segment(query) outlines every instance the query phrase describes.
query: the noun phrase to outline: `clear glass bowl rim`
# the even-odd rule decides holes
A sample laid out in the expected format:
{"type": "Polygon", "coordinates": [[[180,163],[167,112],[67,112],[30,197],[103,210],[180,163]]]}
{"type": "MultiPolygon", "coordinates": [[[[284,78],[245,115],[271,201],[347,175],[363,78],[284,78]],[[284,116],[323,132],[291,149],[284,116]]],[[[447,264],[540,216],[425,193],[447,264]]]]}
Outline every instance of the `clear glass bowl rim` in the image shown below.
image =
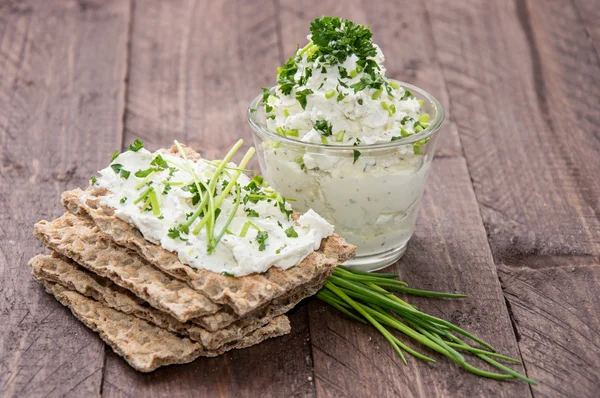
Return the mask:
{"type": "MultiPolygon", "coordinates": [[[[251,126],[256,132],[273,140],[284,142],[289,145],[304,148],[324,149],[328,150],[352,151],[357,148],[363,150],[393,148],[411,144],[427,138],[435,134],[440,128],[445,117],[443,109],[439,101],[433,96],[424,90],[415,86],[398,80],[390,79],[398,84],[414,93],[418,93],[422,97],[433,104],[435,112],[429,126],[427,128],[416,134],[393,141],[379,144],[353,146],[336,144],[323,144],[304,142],[279,135],[272,131],[255,119],[259,108],[259,104],[262,99],[262,94],[258,95],[251,103],[248,109],[247,114],[248,121],[251,126]]],[[[278,86],[274,86],[270,89],[272,93],[278,86]]]]}

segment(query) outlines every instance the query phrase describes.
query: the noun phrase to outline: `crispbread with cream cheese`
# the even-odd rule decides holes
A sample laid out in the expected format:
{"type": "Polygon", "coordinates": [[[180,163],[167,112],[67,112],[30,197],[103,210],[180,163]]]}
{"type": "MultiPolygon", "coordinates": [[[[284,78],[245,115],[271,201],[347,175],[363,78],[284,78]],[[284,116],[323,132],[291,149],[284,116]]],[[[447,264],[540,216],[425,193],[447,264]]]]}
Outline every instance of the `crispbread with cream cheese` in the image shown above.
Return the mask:
{"type": "Polygon", "coordinates": [[[216,350],[206,350],[202,345],[187,338],[179,336],[133,315],[127,314],[113,309],[99,302],[67,289],[61,285],[43,280],[41,282],[49,293],[53,295],[62,304],[68,307],[77,318],[91,329],[97,332],[100,336],[115,352],[121,356],[135,369],[142,372],[150,372],[162,366],[187,363],[192,361],[199,357],[214,357],[232,349],[245,348],[259,343],[269,338],[283,335],[290,332],[290,324],[286,316],[280,316],[273,319],[269,323],[237,341],[229,343],[216,350]]]}
{"type": "MultiPolygon", "coordinates": [[[[324,239],[319,250],[312,253],[297,266],[286,270],[274,266],[264,273],[233,278],[206,270],[200,270],[181,263],[177,255],[164,249],[160,246],[147,241],[135,227],[115,216],[112,208],[101,205],[101,197],[108,194],[107,190],[91,186],[85,191],[78,189],[63,193],[62,197],[65,208],[72,213],[90,217],[103,233],[110,236],[117,244],[135,251],[146,260],[170,275],[186,282],[195,289],[203,293],[214,302],[229,305],[238,315],[243,316],[291,290],[310,281],[321,273],[330,273],[335,266],[354,256],[355,248],[336,234],[324,239]]],[[[198,159],[199,155],[186,147],[187,156],[192,160],[198,159]]],[[[177,155],[176,151],[172,149],[170,154],[177,155]]]]}

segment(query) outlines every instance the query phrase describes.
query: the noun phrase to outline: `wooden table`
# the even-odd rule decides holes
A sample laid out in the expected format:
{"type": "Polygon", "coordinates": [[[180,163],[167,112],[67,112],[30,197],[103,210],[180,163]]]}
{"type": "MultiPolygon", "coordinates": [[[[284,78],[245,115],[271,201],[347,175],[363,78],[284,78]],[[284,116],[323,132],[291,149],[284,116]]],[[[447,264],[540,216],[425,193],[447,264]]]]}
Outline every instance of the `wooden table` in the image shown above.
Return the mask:
{"type": "Polygon", "coordinates": [[[0,396],[141,396],[146,397],[205,396],[354,396],[414,396],[597,397],[600,390],[600,192],[600,4],[599,0],[395,1],[158,1],[77,0],[2,1],[0,8],[0,396]],[[59,196],[62,191],[87,184],[90,175],[108,162],[113,151],[140,137],[152,149],[168,145],[175,139],[188,143],[208,157],[218,157],[240,136],[251,142],[245,111],[260,87],[274,84],[276,70],[305,38],[310,20],[323,14],[343,16],[372,26],[376,42],[385,50],[389,76],[424,87],[443,102],[447,115],[416,232],[405,257],[392,268],[414,287],[468,293],[468,300],[411,300],[425,311],[443,317],[494,342],[500,350],[524,360],[520,370],[541,383],[535,388],[519,382],[498,382],[479,378],[442,359],[432,366],[413,359],[404,367],[387,343],[371,329],[350,321],[316,300],[308,300],[291,312],[292,334],[247,349],[181,366],[169,367],[147,375],[136,373],[32,280],[26,262],[43,247],[32,235],[33,223],[62,214],[59,196]]]}

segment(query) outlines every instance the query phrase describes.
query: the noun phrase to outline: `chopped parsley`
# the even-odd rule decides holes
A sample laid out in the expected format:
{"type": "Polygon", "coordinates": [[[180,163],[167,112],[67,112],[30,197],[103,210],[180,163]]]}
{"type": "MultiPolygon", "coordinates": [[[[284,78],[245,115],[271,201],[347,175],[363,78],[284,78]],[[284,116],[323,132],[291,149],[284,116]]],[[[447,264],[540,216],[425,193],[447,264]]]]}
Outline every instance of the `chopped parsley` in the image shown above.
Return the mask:
{"type": "MultiPolygon", "coordinates": [[[[289,95],[296,84],[294,77],[298,69],[296,62],[296,56],[292,56],[280,70],[278,77],[278,81],[279,87],[282,93],[286,95],[289,95]]],[[[263,90],[263,99],[265,94],[263,90]]]]}
{"type": "Polygon", "coordinates": [[[120,203],[123,204],[127,201],[127,197],[123,197],[120,199],[120,203]]]}
{"type": "Polygon", "coordinates": [[[244,210],[246,212],[248,217],[259,217],[259,213],[253,209],[248,208],[244,210]]]}
{"type": "Polygon", "coordinates": [[[167,162],[163,159],[161,155],[159,154],[154,158],[150,164],[150,165],[155,166],[161,170],[167,169],[169,167],[168,166],[167,162]]]}
{"type": "Polygon", "coordinates": [[[178,239],[183,241],[187,241],[188,240],[181,237],[181,232],[179,229],[175,228],[170,228],[168,231],[168,236],[173,239],[178,239]]]}
{"type": "Polygon", "coordinates": [[[120,175],[122,178],[127,179],[128,179],[130,175],[130,171],[125,170],[121,164],[113,164],[110,166],[115,173],[120,175]]]}
{"type": "Polygon", "coordinates": [[[260,231],[257,233],[256,240],[256,241],[259,245],[259,251],[264,251],[266,247],[266,241],[268,238],[268,233],[265,231],[260,231]]]}
{"type": "Polygon", "coordinates": [[[357,150],[353,150],[353,164],[356,163],[356,162],[359,158],[361,156],[361,152],[357,150]]]}
{"type": "Polygon", "coordinates": [[[144,143],[138,139],[135,139],[134,143],[129,146],[129,150],[134,151],[132,152],[137,152],[144,147],[144,143]]]}
{"type": "Polygon", "coordinates": [[[293,227],[294,226],[290,226],[289,228],[285,230],[286,236],[292,238],[298,237],[298,235],[296,231],[293,227]]]}
{"type": "Polygon", "coordinates": [[[283,229],[283,226],[280,221],[277,221],[278,226],[283,229]]]}
{"type": "Polygon", "coordinates": [[[372,41],[372,34],[368,27],[354,23],[354,22],[336,17],[323,17],[316,19],[312,22],[310,28],[312,35],[312,40],[318,47],[312,57],[330,65],[341,64],[350,56],[354,54],[360,59],[365,59],[376,55],[376,50],[372,41]]]}
{"type": "Polygon", "coordinates": [[[119,149],[115,150],[111,158],[111,164],[119,155],[119,150],[117,150],[119,149]]]}
{"type": "Polygon", "coordinates": [[[167,183],[167,185],[166,183],[164,189],[162,193],[163,195],[167,195],[168,193],[172,188],[172,186],[171,185],[167,183]]]}
{"type": "Polygon", "coordinates": [[[231,273],[224,271],[220,273],[222,274],[221,275],[229,277],[235,277],[235,275],[231,273]]]}
{"type": "Polygon", "coordinates": [[[303,89],[305,90],[296,91],[296,98],[301,105],[303,109],[306,109],[307,101],[306,96],[313,93],[314,92],[310,89],[303,89]]]}
{"type": "Polygon", "coordinates": [[[262,102],[265,103],[267,102],[270,95],[270,89],[266,87],[261,87],[262,93],[262,102]]]}
{"type": "Polygon", "coordinates": [[[90,179],[93,186],[94,185],[95,185],[97,181],[97,177],[94,175],[92,175],[90,179]]]}
{"type": "Polygon", "coordinates": [[[152,167],[145,170],[141,170],[141,169],[136,172],[135,173],[134,175],[139,178],[145,178],[145,177],[158,170],[152,167]]]}
{"type": "Polygon", "coordinates": [[[285,207],[286,202],[285,199],[282,198],[279,202],[278,200],[278,206],[281,212],[285,214],[287,219],[288,220],[289,220],[291,215],[293,212],[293,210],[287,210],[286,205],[285,207]]]}
{"type": "Polygon", "coordinates": [[[332,134],[332,125],[326,120],[317,120],[313,127],[314,127],[314,129],[321,132],[323,136],[331,136],[332,134]]]}

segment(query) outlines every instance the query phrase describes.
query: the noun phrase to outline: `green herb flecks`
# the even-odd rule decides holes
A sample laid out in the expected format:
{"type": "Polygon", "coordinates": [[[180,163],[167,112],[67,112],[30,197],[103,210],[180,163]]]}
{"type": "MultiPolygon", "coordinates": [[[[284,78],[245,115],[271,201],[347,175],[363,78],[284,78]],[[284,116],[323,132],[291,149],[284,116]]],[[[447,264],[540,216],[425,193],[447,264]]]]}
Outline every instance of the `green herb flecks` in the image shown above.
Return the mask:
{"type": "Polygon", "coordinates": [[[353,164],[355,164],[357,160],[358,160],[361,155],[361,152],[357,150],[353,150],[353,164]]]}
{"type": "Polygon", "coordinates": [[[176,228],[170,228],[168,231],[168,237],[172,238],[173,239],[178,239],[183,241],[187,241],[188,239],[183,238],[181,235],[181,233],[183,232],[176,228]]]}
{"type": "Polygon", "coordinates": [[[332,135],[332,125],[326,120],[317,120],[313,126],[315,130],[320,131],[322,135],[327,137],[332,135]]]}
{"type": "Polygon", "coordinates": [[[127,179],[128,179],[130,175],[130,171],[124,169],[122,164],[111,164],[111,168],[114,172],[122,177],[122,178],[127,179]]]}
{"type": "Polygon", "coordinates": [[[307,95],[313,94],[313,91],[310,89],[306,89],[302,90],[296,91],[296,98],[304,110],[305,108],[306,110],[307,102],[307,98],[306,100],[307,95]]]}
{"type": "Polygon", "coordinates": [[[290,226],[289,228],[284,231],[287,237],[294,238],[298,237],[298,235],[296,231],[293,226],[290,226]]]}
{"type": "Polygon", "coordinates": [[[144,147],[144,143],[138,139],[135,139],[134,143],[129,146],[129,150],[134,151],[132,152],[137,152],[144,147]]]}
{"type": "Polygon", "coordinates": [[[259,231],[257,234],[256,239],[256,241],[259,245],[258,251],[264,251],[266,247],[266,242],[268,238],[268,233],[265,231],[259,231]]]}
{"type": "Polygon", "coordinates": [[[246,208],[245,211],[247,215],[247,217],[252,218],[257,218],[259,217],[259,213],[255,210],[250,208],[246,208]]]}
{"type": "Polygon", "coordinates": [[[356,24],[351,21],[334,17],[323,17],[315,19],[311,24],[310,29],[312,36],[312,42],[319,48],[313,53],[313,57],[321,62],[331,65],[340,64],[344,62],[350,55],[354,54],[360,59],[365,59],[376,55],[376,50],[372,41],[372,34],[369,28],[362,25],[356,24]]]}

